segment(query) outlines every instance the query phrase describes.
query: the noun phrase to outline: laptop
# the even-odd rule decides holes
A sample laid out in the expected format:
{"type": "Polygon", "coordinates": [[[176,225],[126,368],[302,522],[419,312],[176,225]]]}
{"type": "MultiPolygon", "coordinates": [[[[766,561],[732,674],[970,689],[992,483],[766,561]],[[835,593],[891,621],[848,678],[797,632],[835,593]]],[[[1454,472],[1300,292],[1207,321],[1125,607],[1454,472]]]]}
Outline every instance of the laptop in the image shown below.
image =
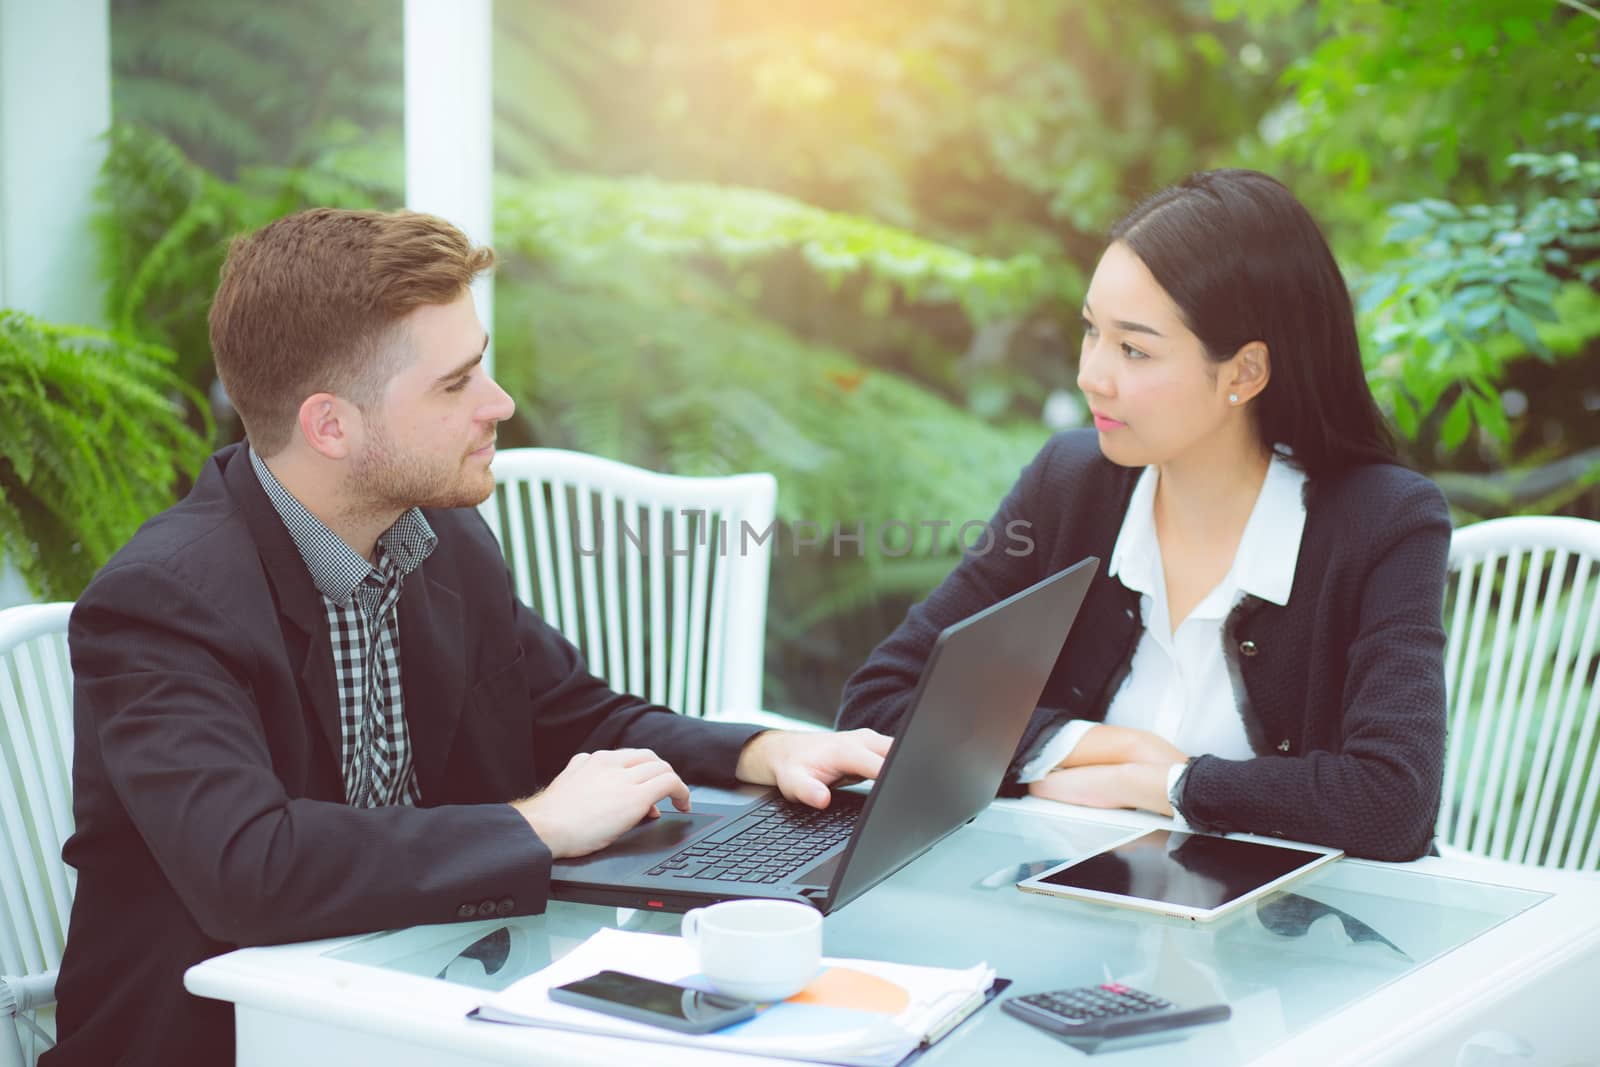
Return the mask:
{"type": "Polygon", "coordinates": [[[878,883],[974,818],[991,802],[1062,649],[1100,560],[1090,557],[945,629],[938,637],[922,673],[901,731],[869,793],[835,789],[825,811],[785,800],[775,788],[736,803],[703,802],[696,791],[692,813],[679,813],[664,801],[659,818],[639,824],[601,852],[553,864],[551,899],[678,912],[720,901],[758,897],[792,899],[831,913],[878,883]]]}

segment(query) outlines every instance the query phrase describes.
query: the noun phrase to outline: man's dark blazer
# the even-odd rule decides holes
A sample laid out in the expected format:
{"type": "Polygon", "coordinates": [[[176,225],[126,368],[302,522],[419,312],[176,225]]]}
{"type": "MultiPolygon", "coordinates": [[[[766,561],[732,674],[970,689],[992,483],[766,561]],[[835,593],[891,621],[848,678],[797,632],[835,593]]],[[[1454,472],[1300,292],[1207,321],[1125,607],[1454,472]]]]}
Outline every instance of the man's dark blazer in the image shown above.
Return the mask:
{"type": "Polygon", "coordinates": [[[577,650],[515,598],[496,541],[473,510],[425,511],[439,545],[406,583],[399,604],[402,684],[422,806],[361,809],[345,806],[334,672],[325,607],[288,532],[262,489],[242,444],[215,453],[185,500],[148,522],[94,579],[72,613],[69,638],[75,678],[74,833],[63,852],[79,879],[58,986],[59,1047],[42,1058],[44,1066],[232,1063],[232,1005],[191,997],[181,986],[184,970],[198,961],[240,946],[308,939],[481,916],[540,913],[547,900],[551,853],[507,801],[529,795],[556,776],[575,752],[621,747],[651,747],[687,779],[730,783],[740,748],[756,728],[691,720],[613,691],[587,672],[577,650]]]}

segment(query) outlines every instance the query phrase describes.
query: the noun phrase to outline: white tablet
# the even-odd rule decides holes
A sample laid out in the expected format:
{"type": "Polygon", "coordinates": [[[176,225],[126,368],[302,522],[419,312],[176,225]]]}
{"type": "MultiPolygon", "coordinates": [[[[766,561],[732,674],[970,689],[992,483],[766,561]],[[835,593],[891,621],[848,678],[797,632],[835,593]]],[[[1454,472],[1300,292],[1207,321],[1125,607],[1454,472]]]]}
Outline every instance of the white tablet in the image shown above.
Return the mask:
{"type": "Polygon", "coordinates": [[[1061,864],[1016,884],[1021,890],[1139,908],[1200,921],[1210,921],[1344,855],[1342,851],[1313,845],[1269,843],[1263,839],[1226,837],[1183,831],[1159,829],[1139,832],[1093,854],[1061,864]]]}

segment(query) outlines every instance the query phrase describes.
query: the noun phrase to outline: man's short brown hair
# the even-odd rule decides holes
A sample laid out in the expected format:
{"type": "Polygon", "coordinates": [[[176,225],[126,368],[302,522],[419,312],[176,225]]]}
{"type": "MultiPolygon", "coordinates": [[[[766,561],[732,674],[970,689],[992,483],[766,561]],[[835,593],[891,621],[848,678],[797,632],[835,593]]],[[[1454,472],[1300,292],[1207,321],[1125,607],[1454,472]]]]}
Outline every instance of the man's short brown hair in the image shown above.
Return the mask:
{"type": "Polygon", "coordinates": [[[406,211],[389,213],[316,208],[282,218],[231,244],[209,317],[211,345],[219,377],[243,423],[253,448],[264,457],[276,454],[290,442],[304,398],[323,391],[347,398],[365,409],[376,402],[396,368],[386,354],[400,349],[399,320],[419,306],[452,303],[494,260],[492,249],[474,246],[460,230],[437,216],[406,211]]]}

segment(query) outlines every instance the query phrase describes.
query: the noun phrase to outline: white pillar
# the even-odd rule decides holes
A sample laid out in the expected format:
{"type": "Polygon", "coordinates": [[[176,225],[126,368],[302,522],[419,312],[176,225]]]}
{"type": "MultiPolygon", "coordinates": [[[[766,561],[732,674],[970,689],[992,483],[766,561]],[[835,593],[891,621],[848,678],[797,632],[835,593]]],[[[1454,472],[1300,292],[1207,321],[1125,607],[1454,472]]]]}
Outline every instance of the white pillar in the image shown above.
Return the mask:
{"type": "Polygon", "coordinates": [[[0,0],[0,306],[18,309],[54,322],[102,324],[102,302],[91,219],[94,186],[106,152],[103,137],[111,120],[109,0],[0,0]]]}
{"type": "MultiPolygon", "coordinates": [[[[492,0],[404,0],[405,121],[405,199],[407,208],[439,215],[461,228],[477,244],[492,244],[492,97],[491,44],[492,0]]],[[[479,316],[492,336],[492,278],[482,278],[473,288],[479,316]]],[[[492,347],[485,357],[485,367],[492,372],[492,347]]]]}

